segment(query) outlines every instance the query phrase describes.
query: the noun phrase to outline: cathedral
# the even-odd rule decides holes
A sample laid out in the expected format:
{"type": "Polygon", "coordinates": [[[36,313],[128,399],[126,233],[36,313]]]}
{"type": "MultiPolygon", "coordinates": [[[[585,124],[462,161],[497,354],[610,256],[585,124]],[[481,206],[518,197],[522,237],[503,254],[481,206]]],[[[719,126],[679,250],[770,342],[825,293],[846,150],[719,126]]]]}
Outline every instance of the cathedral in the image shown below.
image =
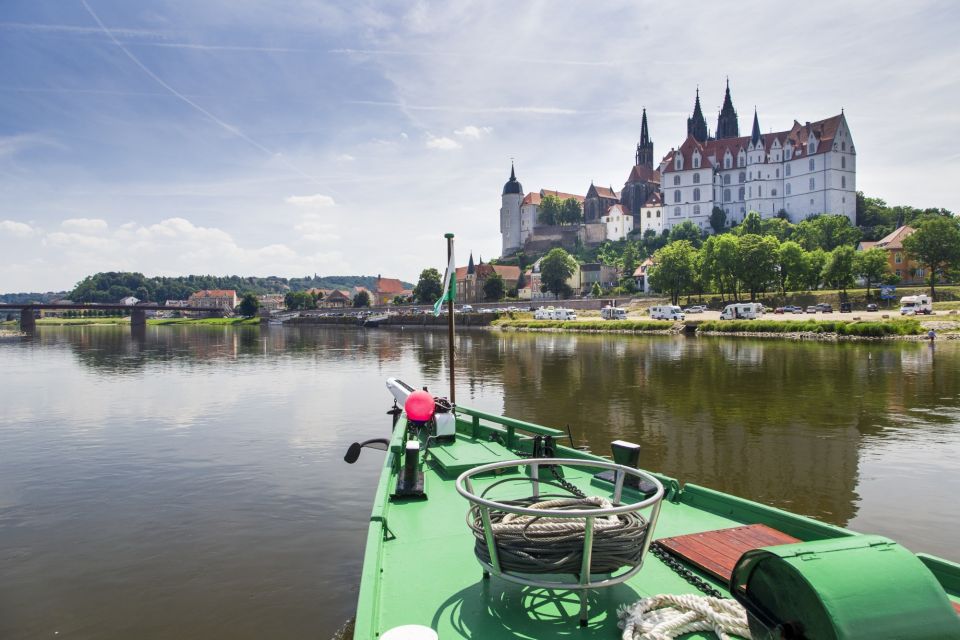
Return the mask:
{"type": "Polygon", "coordinates": [[[512,165],[510,178],[503,187],[500,217],[503,256],[522,250],[539,253],[556,246],[594,245],[646,233],[665,233],[681,222],[690,221],[708,233],[714,229],[709,221],[714,210],[723,210],[724,225],[729,228],[742,222],[747,212],[756,211],[764,218],[782,216],[795,223],[811,215],[826,213],[844,215],[855,223],[856,151],[844,113],[813,122],[795,122],[787,129],[762,133],[756,109],[750,135],[742,137],[728,82],[714,133],[710,134],[697,90],[692,115],[687,119],[686,138],[654,164],[654,150],[644,108],[633,166],[621,191],[591,183],[584,196],[543,189],[525,193],[512,165]],[[578,225],[544,225],[539,218],[539,204],[545,195],[576,199],[583,207],[583,222],[578,225]]]}

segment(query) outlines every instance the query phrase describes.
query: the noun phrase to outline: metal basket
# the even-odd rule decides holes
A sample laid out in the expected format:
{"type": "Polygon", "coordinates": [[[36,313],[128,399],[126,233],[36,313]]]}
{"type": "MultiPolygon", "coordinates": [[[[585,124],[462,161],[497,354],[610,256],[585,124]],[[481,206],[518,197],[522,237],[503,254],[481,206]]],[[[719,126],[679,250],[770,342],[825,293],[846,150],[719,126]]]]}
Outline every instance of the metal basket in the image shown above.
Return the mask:
{"type": "Polygon", "coordinates": [[[477,558],[484,570],[485,577],[492,574],[514,583],[538,588],[578,590],[580,594],[580,624],[585,627],[587,619],[587,590],[604,588],[625,582],[640,571],[652,540],[664,493],[663,485],[651,474],[632,468],[606,461],[554,458],[535,458],[498,462],[475,467],[461,474],[456,481],[456,490],[479,512],[482,523],[482,531],[489,563],[478,553],[477,558]],[[582,553],[579,570],[570,580],[564,580],[562,575],[557,579],[539,579],[526,572],[505,569],[501,565],[497,544],[499,535],[492,528],[491,511],[541,518],[580,518],[585,522],[582,540],[582,553]],[[611,500],[613,506],[608,508],[562,510],[540,509],[504,503],[482,497],[474,491],[473,477],[502,469],[522,467],[530,467],[529,481],[533,498],[540,496],[541,484],[548,484],[539,477],[541,465],[561,465],[565,467],[583,467],[615,471],[611,500]],[[621,573],[604,571],[605,577],[594,581],[592,577],[592,560],[596,519],[636,512],[651,508],[643,536],[642,549],[631,566],[621,573]],[[626,477],[633,477],[647,481],[655,487],[655,493],[650,497],[636,503],[620,504],[626,477]]]}

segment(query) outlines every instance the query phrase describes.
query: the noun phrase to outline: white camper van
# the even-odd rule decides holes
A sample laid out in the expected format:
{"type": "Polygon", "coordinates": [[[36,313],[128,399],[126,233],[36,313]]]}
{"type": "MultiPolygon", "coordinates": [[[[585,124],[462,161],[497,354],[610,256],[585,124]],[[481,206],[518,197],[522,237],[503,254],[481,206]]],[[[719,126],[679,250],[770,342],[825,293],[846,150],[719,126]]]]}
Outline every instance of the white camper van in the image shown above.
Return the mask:
{"type": "Polygon", "coordinates": [[[627,320],[627,312],[624,308],[609,306],[605,306],[601,311],[601,318],[605,320],[627,320]]]}
{"type": "Polygon", "coordinates": [[[762,317],[763,313],[763,305],[759,303],[735,303],[725,306],[720,315],[720,320],[747,319],[757,319],[762,317]]]}
{"type": "Polygon", "coordinates": [[[933,314],[932,301],[928,295],[922,294],[920,295],[902,297],[900,302],[901,306],[900,311],[901,315],[933,314]]]}
{"type": "Polygon", "coordinates": [[[655,305],[649,309],[651,319],[658,320],[684,320],[685,315],[679,306],[675,305],[655,305]]]}
{"type": "Polygon", "coordinates": [[[536,310],[534,314],[534,320],[550,320],[554,319],[554,307],[550,306],[551,307],[541,307],[536,310]]]}
{"type": "Polygon", "coordinates": [[[573,321],[577,320],[576,312],[572,309],[562,308],[558,308],[554,310],[554,319],[564,321],[573,321]]]}

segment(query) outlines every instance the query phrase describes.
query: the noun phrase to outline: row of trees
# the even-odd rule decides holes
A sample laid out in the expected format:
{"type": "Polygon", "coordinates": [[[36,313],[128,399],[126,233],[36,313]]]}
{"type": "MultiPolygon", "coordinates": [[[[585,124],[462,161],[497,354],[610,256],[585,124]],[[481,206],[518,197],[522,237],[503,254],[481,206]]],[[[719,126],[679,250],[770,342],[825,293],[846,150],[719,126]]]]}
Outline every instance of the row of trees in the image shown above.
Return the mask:
{"type": "MultiPolygon", "coordinates": [[[[427,268],[422,271],[416,285],[413,290],[410,302],[421,304],[434,304],[443,294],[442,279],[438,270],[434,268],[427,268]]],[[[495,273],[485,279],[483,287],[485,301],[493,302],[501,300],[507,295],[506,284],[499,274],[495,273]]],[[[401,303],[408,302],[404,298],[401,303]]],[[[512,295],[516,294],[515,290],[512,295]]]]}
{"type": "MultiPolygon", "coordinates": [[[[889,271],[888,252],[877,248],[858,252],[850,244],[842,244],[829,251],[819,247],[809,250],[795,240],[780,241],[776,236],[749,233],[712,235],[699,247],[687,239],[673,241],[654,254],[655,265],[650,276],[652,288],[670,295],[676,304],[681,295],[711,292],[737,300],[746,295],[752,300],[762,293],[773,290],[785,294],[789,291],[806,291],[826,287],[845,291],[859,276],[867,282],[868,296],[871,284],[881,282],[894,283],[897,277],[889,271]]],[[[936,278],[960,268],[960,224],[953,218],[936,217],[925,220],[916,232],[904,241],[906,253],[928,270],[932,294],[936,278]]]]}
{"type": "Polygon", "coordinates": [[[569,225],[580,224],[583,220],[583,213],[582,206],[579,201],[574,198],[561,199],[555,195],[545,195],[541,201],[539,211],[539,223],[546,225],[569,225]]]}

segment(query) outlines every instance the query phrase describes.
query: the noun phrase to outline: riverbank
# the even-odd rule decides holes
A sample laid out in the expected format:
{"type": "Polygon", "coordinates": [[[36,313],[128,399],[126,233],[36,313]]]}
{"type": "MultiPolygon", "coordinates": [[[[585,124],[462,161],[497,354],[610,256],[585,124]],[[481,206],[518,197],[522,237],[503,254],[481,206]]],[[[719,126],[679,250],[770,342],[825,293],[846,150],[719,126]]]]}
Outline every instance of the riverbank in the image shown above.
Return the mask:
{"type": "MultiPolygon", "coordinates": [[[[246,325],[256,326],[260,324],[259,318],[159,318],[147,319],[146,324],[156,326],[179,325],[204,325],[223,326],[246,325]]],[[[70,318],[48,317],[36,319],[36,326],[92,326],[129,325],[130,317],[84,318],[70,318]]],[[[0,325],[13,327],[17,326],[17,321],[4,321],[0,325]]]]}
{"type": "Polygon", "coordinates": [[[158,326],[181,325],[236,326],[239,325],[256,326],[260,326],[260,319],[256,317],[248,318],[172,318],[150,319],[147,320],[148,325],[158,326]]]}
{"type": "Polygon", "coordinates": [[[490,325],[501,330],[555,332],[598,333],[624,333],[669,334],[683,332],[683,324],[667,321],[645,320],[592,320],[562,321],[515,319],[500,318],[490,325]]]}

